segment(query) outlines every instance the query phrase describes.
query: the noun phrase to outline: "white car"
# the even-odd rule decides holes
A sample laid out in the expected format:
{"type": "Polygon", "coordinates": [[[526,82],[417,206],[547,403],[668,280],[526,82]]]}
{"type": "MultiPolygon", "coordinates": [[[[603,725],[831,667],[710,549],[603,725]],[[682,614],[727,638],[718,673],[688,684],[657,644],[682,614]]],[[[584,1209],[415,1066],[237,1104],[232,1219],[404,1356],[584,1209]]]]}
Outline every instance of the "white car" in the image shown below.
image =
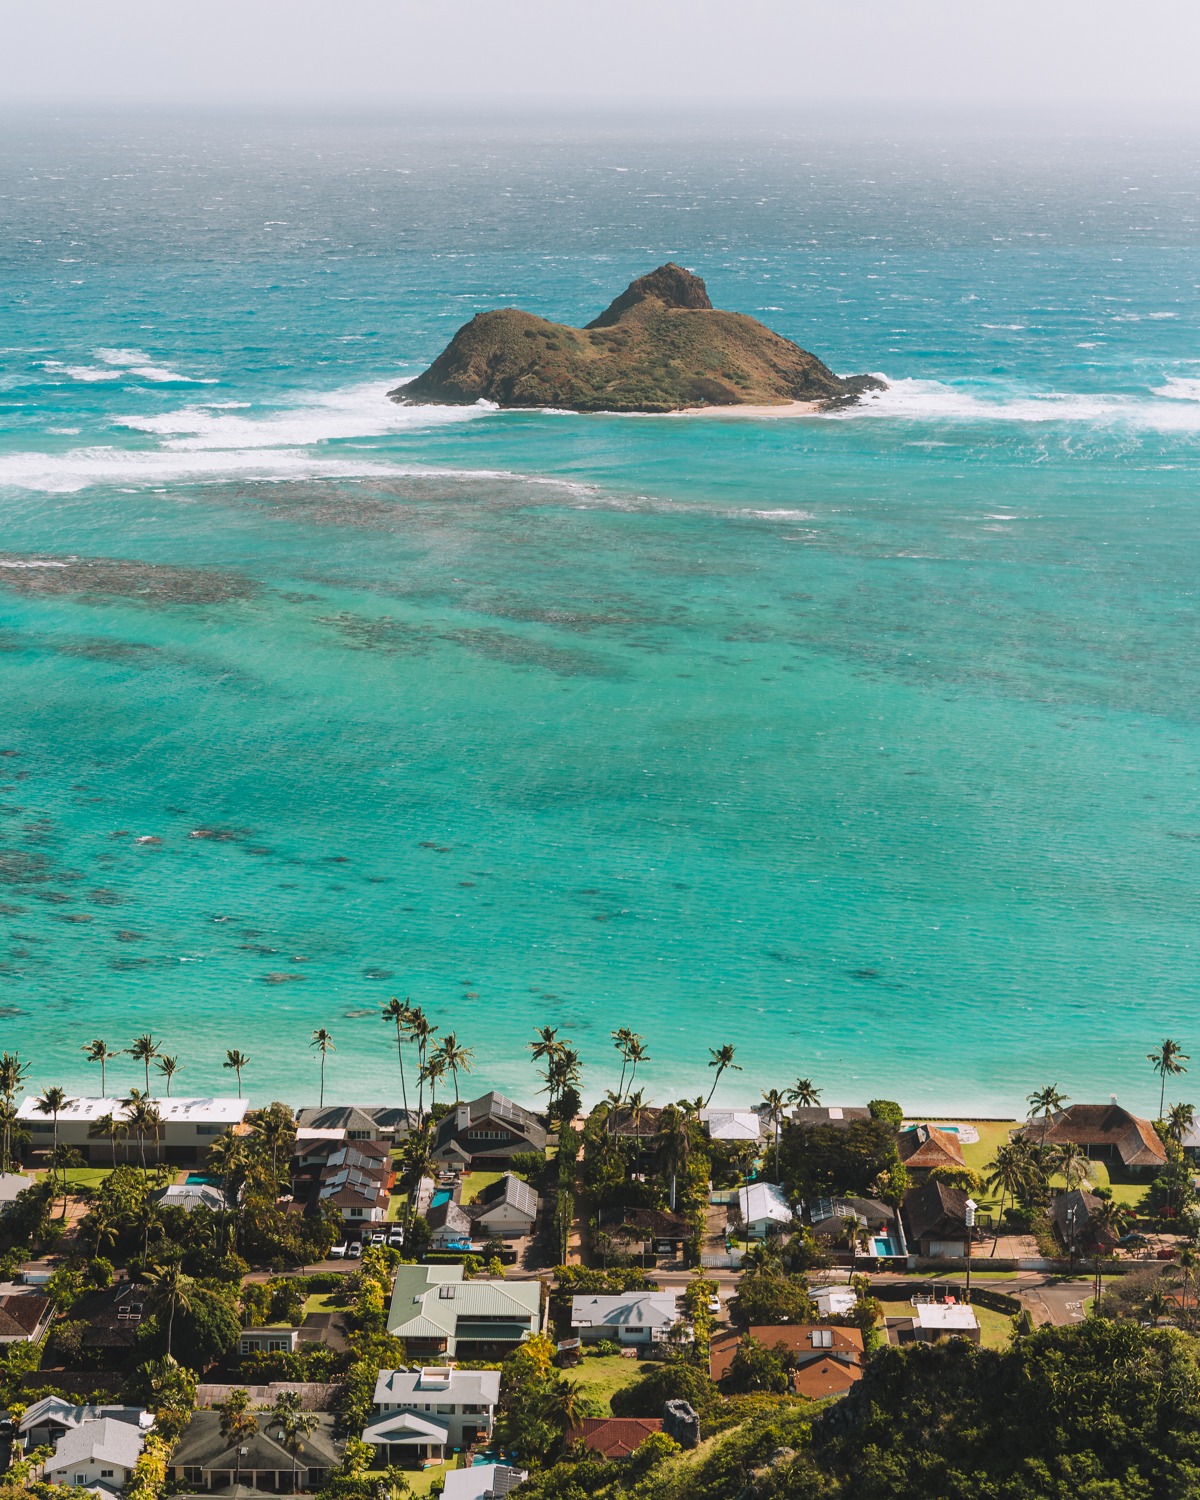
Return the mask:
{"type": "Polygon", "coordinates": [[[363,1248],[361,1241],[354,1240],[350,1242],[347,1249],[347,1256],[350,1258],[360,1258],[362,1254],[363,1248]]]}
{"type": "Polygon", "coordinates": [[[715,1316],[719,1316],[722,1310],[720,1298],[718,1294],[714,1294],[710,1299],[708,1305],[708,1310],[711,1315],[715,1316]]]}
{"type": "Polygon", "coordinates": [[[347,1254],[347,1242],[342,1242],[332,1246],[329,1252],[329,1258],[344,1258],[347,1254]]]}

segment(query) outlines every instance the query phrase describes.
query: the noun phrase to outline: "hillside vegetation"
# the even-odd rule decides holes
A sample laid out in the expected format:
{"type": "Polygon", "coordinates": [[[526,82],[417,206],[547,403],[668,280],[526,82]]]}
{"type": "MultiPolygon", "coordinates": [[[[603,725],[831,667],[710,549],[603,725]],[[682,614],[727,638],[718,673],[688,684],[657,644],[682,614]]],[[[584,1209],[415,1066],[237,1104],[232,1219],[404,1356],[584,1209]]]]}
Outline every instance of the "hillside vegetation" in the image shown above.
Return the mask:
{"type": "Polygon", "coordinates": [[[597,318],[583,329],[554,323],[515,308],[482,312],[458,331],[450,344],[424,373],[389,394],[404,404],[468,404],[484,398],[504,407],[659,413],[697,407],[846,401],[882,383],[869,376],[841,378],[813,355],[746,315],[713,309],[702,279],[671,262],[636,280],[597,318]]]}

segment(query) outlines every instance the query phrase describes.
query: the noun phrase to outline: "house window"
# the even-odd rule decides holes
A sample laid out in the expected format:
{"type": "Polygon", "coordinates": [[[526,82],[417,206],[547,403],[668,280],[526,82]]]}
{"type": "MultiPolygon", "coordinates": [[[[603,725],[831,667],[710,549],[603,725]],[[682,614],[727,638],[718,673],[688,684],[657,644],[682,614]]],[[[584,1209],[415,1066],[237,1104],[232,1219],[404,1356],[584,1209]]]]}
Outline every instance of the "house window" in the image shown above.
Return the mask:
{"type": "Polygon", "coordinates": [[[203,1470],[198,1467],[185,1467],[183,1470],[183,1476],[184,1482],[198,1487],[203,1481],[203,1470]]]}
{"type": "Polygon", "coordinates": [[[211,1137],[220,1135],[224,1133],[226,1129],[225,1124],[211,1124],[199,1123],[195,1126],[196,1134],[199,1136],[211,1137]]]}
{"type": "Polygon", "coordinates": [[[349,1140],[365,1140],[370,1139],[372,1133],[368,1130],[351,1130],[346,1133],[349,1140]]]}
{"type": "Polygon", "coordinates": [[[352,1208],[350,1211],[350,1218],[355,1219],[361,1219],[363,1216],[363,1210],[360,1208],[352,1208]]]}
{"type": "Polygon", "coordinates": [[[100,1472],[100,1478],[110,1478],[114,1477],[114,1469],[102,1469],[100,1472]]]}

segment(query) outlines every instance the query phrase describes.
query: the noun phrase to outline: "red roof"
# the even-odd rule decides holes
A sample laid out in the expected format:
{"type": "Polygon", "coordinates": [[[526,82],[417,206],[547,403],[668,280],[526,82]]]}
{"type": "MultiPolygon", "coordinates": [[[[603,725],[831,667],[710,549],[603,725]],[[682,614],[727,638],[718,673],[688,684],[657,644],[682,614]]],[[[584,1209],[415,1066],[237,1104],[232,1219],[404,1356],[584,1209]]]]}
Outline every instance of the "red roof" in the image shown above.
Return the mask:
{"type": "Polygon", "coordinates": [[[862,1378],[862,1368],[856,1365],[848,1365],[830,1357],[807,1364],[794,1371],[791,1377],[792,1389],[796,1395],[816,1400],[845,1393],[857,1381],[862,1378]]]}
{"type": "Polygon", "coordinates": [[[566,1435],[567,1446],[578,1443],[605,1459],[627,1459],[649,1435],[662,1431],[662,1419],[614,1418],[583,1419],[581,1427],[573,1429],[566,1435]]]}

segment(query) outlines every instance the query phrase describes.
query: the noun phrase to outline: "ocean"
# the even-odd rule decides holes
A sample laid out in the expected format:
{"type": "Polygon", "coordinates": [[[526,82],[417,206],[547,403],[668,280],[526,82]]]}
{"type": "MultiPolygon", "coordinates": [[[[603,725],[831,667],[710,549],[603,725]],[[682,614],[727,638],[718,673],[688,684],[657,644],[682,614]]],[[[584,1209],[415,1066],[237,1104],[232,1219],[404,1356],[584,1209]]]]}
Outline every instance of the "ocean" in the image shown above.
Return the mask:
{"type": "MultiPolygon", "coordinates": [[[[180,1063],[175,1093],[233,1092],[224,1049],[241,1048],[253,1100],[316,1101],[315,1026],[332,1032],[327,1099],[397,1100],[394,1038],[378,1008],[405,995],[476,1052],[463,1088],[536,1097],[528,1041],[550,1024],[581,1051],[588,1099],[617,1084],[616,1026],[647,1038],[638,1080],[652,1101],[709,1092],[709,1047],[737,1048],[716,1097],[733,1104],[806,1075],[832,1104],[890,1096],[914,1113],[1010,1114],[1051,1081],[1073,1098],[1158,1107],[1147,1052],[1168,1034],[1200,1058],[1196,921],[1200,878],[1200,527],[1200,182],[1196,133],[1112,123],[851,119],[24,116],[0,134],[0,1044],[33,1063],[29,1086],[99,1091],[81,1046],[150,1031],[180,1063]],[[879,372],[889,390],[849,411],[779,421],[401,408],[385,399],[478,310],[509,304],[578,324],[667,258],[702,274],[715,304],[754,315],[846,373],[879,372]]],[[[141,1079],[128,1058],[109,1085],[141,1079]]]]}

